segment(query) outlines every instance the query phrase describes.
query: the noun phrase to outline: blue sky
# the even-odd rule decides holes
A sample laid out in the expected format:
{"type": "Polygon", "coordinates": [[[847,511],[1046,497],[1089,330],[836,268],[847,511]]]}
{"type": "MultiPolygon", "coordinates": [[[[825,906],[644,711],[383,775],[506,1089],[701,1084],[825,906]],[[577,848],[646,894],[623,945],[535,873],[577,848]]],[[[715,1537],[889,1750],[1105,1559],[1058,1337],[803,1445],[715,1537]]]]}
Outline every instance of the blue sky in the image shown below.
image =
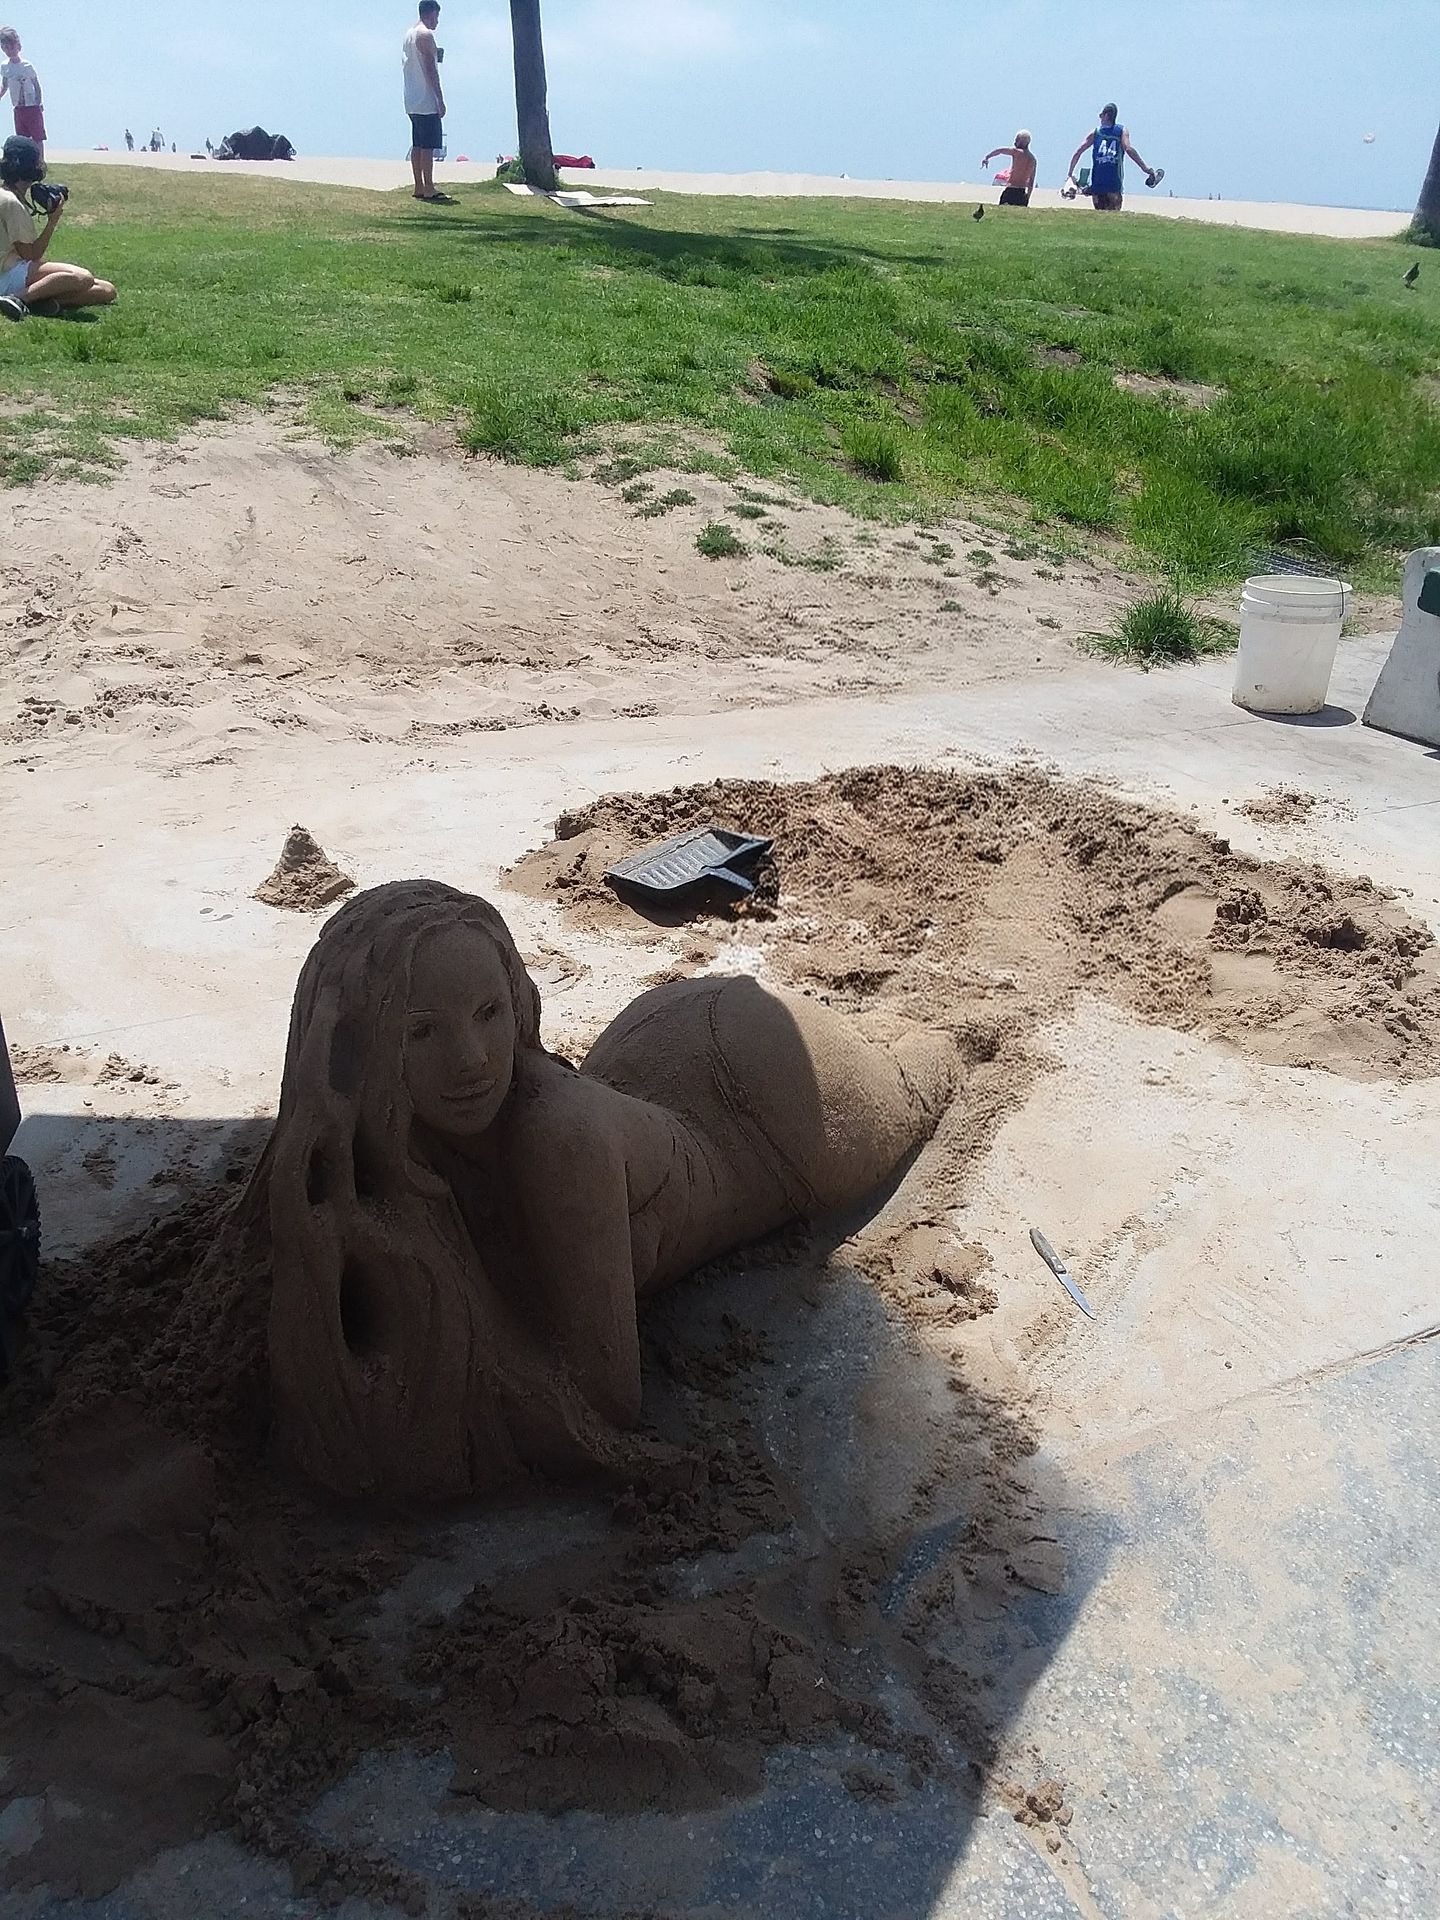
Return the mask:
{"type": "MultiPolygon", "coordinates": [[[[592,153],[602,163],[726,171],[762,168],[912,179],[976,178],[981,153],[1025,124],[1033,130],[1044,182],[1059,184],[1068,157],[1106,99],[1115,97],[1141,151],[1180,194],[1407,208],[1413,205],[1440,117],[1439,0],[1133,0],[1127,5],[1028,0],[982,6],[966,0],[544,0],[554,137],[561,150],[592,153]]],[[[61,146],[119,145],[127,122],[140,138],[156,123],[184,149],[258,119],[312,154],[404,155],[397,49],[412,9],[382,0],[187,0],[48,0],[32,12],[13,0],[13,18],[44,83],[52,141],[61,146]]],[[[505,0],[446,0],[441,22],[452,151],[485,160],[515,145],[505,0]]]]}

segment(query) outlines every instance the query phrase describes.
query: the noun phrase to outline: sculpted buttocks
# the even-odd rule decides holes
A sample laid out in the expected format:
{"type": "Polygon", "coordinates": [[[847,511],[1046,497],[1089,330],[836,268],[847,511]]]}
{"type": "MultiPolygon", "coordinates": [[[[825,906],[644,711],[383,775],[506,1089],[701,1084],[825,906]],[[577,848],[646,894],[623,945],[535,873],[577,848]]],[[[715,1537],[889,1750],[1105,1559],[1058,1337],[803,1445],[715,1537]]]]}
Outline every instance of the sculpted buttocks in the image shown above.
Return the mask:
{"type": "Polygon", "coordinates": [[[949,1039],[910,1027],[877,1044],[827,1007],[736,977],[673,983],[640,996],[601,1036],[578,1072],[541,1046],[538,997],[501,917],[483,901],[432,882],[403,882],[358,895],[326,925],[298,981],[277,1124],[241,1210],[250,1234],[269,1235],[269,1354],[275,1441],[296,1466],[341,1494],[439,1498],[493,1487],[523,1468],[573,1474],[614,1462],[641,1403],[637,1298],[724,1252],[795,1220],[858,1205],[929,1134],[953,1089],[958,1065],[949,1039]]]}

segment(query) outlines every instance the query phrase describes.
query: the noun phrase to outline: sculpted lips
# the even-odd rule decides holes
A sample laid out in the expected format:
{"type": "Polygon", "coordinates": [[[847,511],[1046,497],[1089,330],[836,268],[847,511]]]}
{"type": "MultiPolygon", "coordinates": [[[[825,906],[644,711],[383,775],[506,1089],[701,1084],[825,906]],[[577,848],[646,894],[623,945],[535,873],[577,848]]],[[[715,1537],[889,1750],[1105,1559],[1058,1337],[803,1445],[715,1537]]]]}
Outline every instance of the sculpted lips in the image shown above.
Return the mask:
{"type": "Polygon", "coordinates": [[[458,1104],[466,1104],[485,1097],[493,1091],[497,1083],[493,1078],[484,1082],[479,1082],[459,1092],[442,1095],[447,1102],[458,1104]]]}

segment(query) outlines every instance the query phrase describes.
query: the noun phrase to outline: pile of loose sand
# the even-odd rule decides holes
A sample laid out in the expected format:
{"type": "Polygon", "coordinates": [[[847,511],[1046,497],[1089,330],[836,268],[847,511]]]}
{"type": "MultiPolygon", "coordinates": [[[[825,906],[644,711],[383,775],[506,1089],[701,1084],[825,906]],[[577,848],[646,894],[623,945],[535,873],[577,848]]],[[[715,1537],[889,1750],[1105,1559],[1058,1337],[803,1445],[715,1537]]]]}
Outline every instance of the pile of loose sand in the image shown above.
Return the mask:
{"type": "Polygon", "coordinates": [[[354,888],[355,881],[331,862],[319,844],[303,825],[295,824],[288,833],[276,866],[256,890],[253,897],[264,904],[297,911],[316,911],[332,903],[354,888]]]}
{"type": "Polygon", "coordinates": [[[608,797],[557,822],[557,839],[519,862],[506,883],[523,893],[555,898],[592,928],[655,932],[603,883],[607,865],[650,842],[707,822],[774,838],[779,893],[775,917],[744,921],[744,943],[761,947],[776,976],[848,1007],[886,1002],[922,1022],[951,1026],[983,1054],[1013,1053],[1038,1026],[1066,1011],[1080,992],[1105,994],[1146,1020],[1213,1034],[1271,1064],[1323,1069],[1360,1079],[1412,1079],[1440,1072],[1440,970],[1432,935],[1373,883],[1297,863],[1259,863],[1176,815],[1026,769],[965,774],[883,767],[853,770],[809,783],[724,782],[657,795],[608,797]]]}
{"type": "Polygon", "coordinates": [[[1278,786],[1266,790],[1262,795],[1241,805],[1237,811],[1258,824],[1275,825],[1295,825],[1307,821],[1319,803],[1314,794],[1295,788],[1278,786]]]}
{"type": "Polygon", "coordinates": [[[520,892],[554,900],[588,928],[666,946],[665,976],[724,968],[732,939],[772,977],[848,1009],[885,1008],[956,1033],[971,1065],[967,1083],[885,1212],[883,1231],[862,1230],[843,1250],[909,1324],[955,1328],[991,1305],[985,1249],[957,1247],[943,1220],[964,1201],[971,1168],[1050,1063],[1044,1032],[1085,994],[1103,995],[1145,1021],[1200,1032],[1274,1067],[1323,1070],[1354,1079],[1407,1081],[1440,1073],[1440,951],[1426,929],[1372,882],[1299,863],[1254,861],[1174,813],[1130,802],[1095,784],[1068,784],[1031,769],[958,773],[890,767],[858,769],[806,783],[722,782],[655,795],[612,795],[557,820],[555,840],[519,861],[506,883],[520,892]],[[760,915],[718,899],[700,902],[703,930],[687,929],[677,958],[664,915],[648,921],[605,886],[603,872],[621,856],[667,836],[707,823],[774,838],[773,902],[760,915]]]}

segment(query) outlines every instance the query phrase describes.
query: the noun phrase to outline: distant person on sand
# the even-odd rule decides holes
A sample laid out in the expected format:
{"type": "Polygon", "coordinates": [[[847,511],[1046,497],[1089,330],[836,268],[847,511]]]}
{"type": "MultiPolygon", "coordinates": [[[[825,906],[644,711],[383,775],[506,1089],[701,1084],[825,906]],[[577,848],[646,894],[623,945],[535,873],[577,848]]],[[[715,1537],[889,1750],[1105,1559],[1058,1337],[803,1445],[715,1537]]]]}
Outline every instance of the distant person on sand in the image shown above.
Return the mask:
{"type": "Polygon", "coordinates": [[[1085,189],[1097,211],[1118,211],[1123,208],[1124,162],[1127,154],[1145,174],[1147,187],[1155,188],[1164,177],[1164,168],[1150,168],[1131,143],[1128,130],[1118,125],[1118,109],[1112,102],[1101,110],[1100,123],[1077,148],[1070,163],[1067,196],[1075,198],[1075,169],[1087,150],[1092,155],[1089,179],[1085,189]]]}
{"type": "Polygon", "coordinates": [[[126,149],[128,151],[134,152],[134,138],[132,132],[127,128],[124,134],[126,149]]]}
{"type": "Polygon", "coordinates": [[[25,203],[33,186],[45,176],[45,165],[36,141],[13,135],[0,150],[0,243],[4,250],[0,260],[0,316],[21,322],[35,312],[49,317],[69,308],[108,304],[116,298],[116,288],[84,268],[44,258],[66,208],[65,198],[58,198],[48,207],[43,226],[37,231],[33,215],[25,203]]]}
{"type": "Polygon", "coordinates": [[[1015,146],[994,148],[982,161],[982,170],[998,155],[1008,155],[1011,161],[1010,177],[1001,194],[998,205],[1024,207],[1029,205],[1036,178],[1037,163],[1031,149],[1031,133],[1022,129],[1015,136],[1015,146]]]}
{"type": "Polygon", "coordinates": [[[441,10],[437,0],[421,0],[417,23],[405,34],[402,49],[405,112],[410,116],[412,139],[410,152],[415,198],[435,204],[455,204],[453,198],[435,189],[433,177],[435,154],[444,145],[443,120],[447,112],[438,67],[443,55],[436,43],[435,32],[441,10]]]}
{"type": "Polygon", "coordinates": [[[153,153],[162,152],[164,147],[163,136],[157,127],[152,133],[149,143],[149,150],[153,153]]]}
{"type": "Polygon", "coordinates": [[[15,135],[33,140],[40,149],[42,157],[46,133],[40,84],[34,67],[22,58],[20,36],[14,27],[2,27],[0,31],[0,50],[4,55],[4,63],[0,67],[0,97],[8,96],[13,108],[15,135]]]}

